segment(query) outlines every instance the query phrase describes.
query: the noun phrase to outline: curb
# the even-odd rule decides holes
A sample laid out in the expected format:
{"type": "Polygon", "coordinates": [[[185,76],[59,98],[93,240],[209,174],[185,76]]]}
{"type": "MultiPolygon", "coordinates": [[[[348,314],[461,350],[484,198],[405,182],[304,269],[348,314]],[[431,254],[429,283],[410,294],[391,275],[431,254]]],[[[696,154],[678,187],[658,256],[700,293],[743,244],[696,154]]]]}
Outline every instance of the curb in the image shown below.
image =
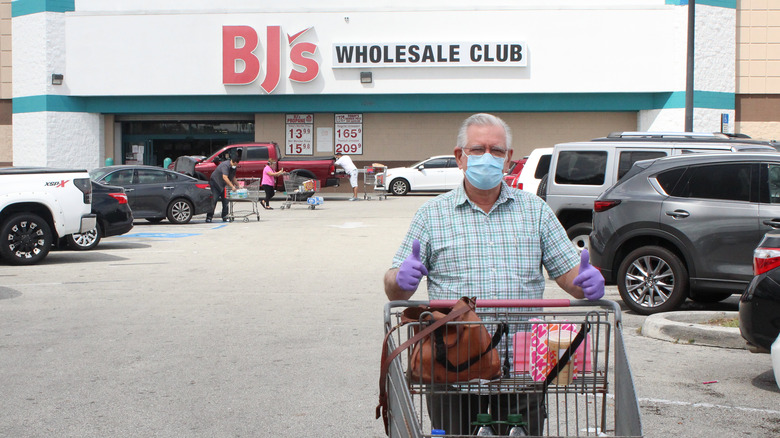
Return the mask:
{"type": "Polygon", "coordinates": [[[746,342],[741,336],[739,328],[723,327],[706,324],[706,322],[720,318],[738,318],[738,312],[712,311],[702,311],[698,312],[669,312],[650,315],[646,318],[642,326],[642,336],[683,344],[699,345],[735,349],[746,349],[746,342]]]}

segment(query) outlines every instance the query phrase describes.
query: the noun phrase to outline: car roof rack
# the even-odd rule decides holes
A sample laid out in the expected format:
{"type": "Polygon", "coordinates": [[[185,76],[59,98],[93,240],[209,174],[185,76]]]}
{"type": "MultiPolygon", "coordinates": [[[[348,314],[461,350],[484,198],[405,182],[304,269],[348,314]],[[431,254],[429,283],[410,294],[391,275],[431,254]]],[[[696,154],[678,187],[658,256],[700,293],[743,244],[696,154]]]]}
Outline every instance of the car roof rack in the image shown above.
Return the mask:
{"type": "Polygon", "coordinates": [[[628,131],[626,132],[611,132],[607,138],[687,138],[729,138],[728,135],[720,133],[692,132],[634,132],[628,131]]]}

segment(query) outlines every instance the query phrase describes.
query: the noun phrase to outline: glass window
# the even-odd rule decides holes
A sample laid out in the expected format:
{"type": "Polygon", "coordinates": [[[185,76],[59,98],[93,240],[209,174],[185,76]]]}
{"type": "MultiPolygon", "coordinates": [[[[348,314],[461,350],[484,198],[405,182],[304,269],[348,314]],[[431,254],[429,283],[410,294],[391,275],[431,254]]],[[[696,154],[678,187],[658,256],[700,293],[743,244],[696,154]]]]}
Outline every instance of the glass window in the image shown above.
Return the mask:
{"type": "Polygon", "coordinates": [[[447,162],[447,168],[456,168],[458,167],[457,160],[454,158],[449,158],[447,162]]]}
{"type": "Polygon", "coordinates": [[[618,175],[618,181],[630,170],[634,163],[638,161],[662,157],[667,155],[667,153],[662,151],[623,151],[619,153],[618,175]]]}
{"type": "Polygon", "coordinates": [[[424,167],[427,169],[444,168],[448,167],[447,162],[448,164],[448,159],[446,158],[438,158],[436,159],[432,159],[424,163],[424,167]]]}
{"type": "Polygon", "coordinates": [[[126,170],[121,170],[111,173],[105,177],[104,182],[110,185],[115,185],[122,186],[131,184],[133,179],[133,169],[124,169],[126,170]]]}
{"type": "Polygon", "coordinates": [[[550,162],[551,160],[551,155],[544,154],[540,157],[534,176],[535,179],[540,179],[549,173],[550,162]]]}
{"type": "Polygon", "coordinates": [[[604,184],[607,158],[608,155],[606,151],[563,151],[559,154],[557,166],[555,172],[555,183],[560,184],[587,185],[600,185],[604,184]]]}
{"type": "Polygon", "coordinates": [[[167,179],[165,172],[156,170],[140,169],[138,171],[138,183],[141,184],[166,183],[167,179]]]}
{"type": "Polygon", "coordinates": [[[780,165],[769,164],[768,177],[769,195],[770,197],[769,202],[774,204],[776,203],[780,203],[780,165]]]}
{"type": "Polygon", "coordinates": [[[269,159],[268,148],[264,147],[247,147],[247,155],[246,160],[266,160],[269,159]]]}
{"type": "Polygon", "coordinates": [[[751,164],[747,163],[708,165],[690,167],[684,179],[675,187],[673,195],[683,197],[743,201],[750,201],[751,164]]]}
{"type": "Polygon", "coordinates": [[[678,182],[684,173],[687,168],[682,166],[681,168],[677,168],[666,171],[657,175],[656,179],[663,190],[668,194],[674,196],[678,196],[674,190],[678,182]]]}

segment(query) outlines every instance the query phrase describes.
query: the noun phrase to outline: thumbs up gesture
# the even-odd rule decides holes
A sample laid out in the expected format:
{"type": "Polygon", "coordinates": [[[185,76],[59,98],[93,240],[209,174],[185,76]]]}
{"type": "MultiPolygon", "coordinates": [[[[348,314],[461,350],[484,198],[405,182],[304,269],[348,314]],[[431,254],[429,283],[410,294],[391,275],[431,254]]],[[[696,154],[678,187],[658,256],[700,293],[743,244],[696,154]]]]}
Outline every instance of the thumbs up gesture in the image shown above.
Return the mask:
{"type": "Polygon", "coordinates": [[[581,263],[579,267],[579,274],[574,278],[573,284],[582,288],[585,296],[588,300],[597,300],[603,297],[605,290],[605,280],[601,273],[596,268],[589,264],[589,253],[587,249],[583,249],[581,256],[581,263]]]}
{"type": "Polygon", "coordinates": [[[407,291],[416,291],[423,276],[429,274],[426,268],[422,263],[420,257],[420,243],[418,239],[413,239],[412,252],[402,263],[396,277],[396,282],[401,289],[407,291]]]}

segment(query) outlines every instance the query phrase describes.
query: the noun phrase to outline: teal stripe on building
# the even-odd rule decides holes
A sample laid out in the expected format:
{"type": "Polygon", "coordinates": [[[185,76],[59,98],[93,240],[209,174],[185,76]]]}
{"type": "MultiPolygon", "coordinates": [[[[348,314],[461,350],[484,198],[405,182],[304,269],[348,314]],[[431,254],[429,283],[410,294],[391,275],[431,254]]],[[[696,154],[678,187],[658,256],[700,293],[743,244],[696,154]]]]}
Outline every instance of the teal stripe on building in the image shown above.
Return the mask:
{"type": "Polygon", "coordinates": [[[16,0],[11,2],[12,8],[12,17],[28,15],[43,12],[66,12],[75,10],[75,0],[16,0]]]}
{"type": "MultiPolygon", "coordinates": [[[[78,97],[49,95],[13,98],[13,112],[17,114],[43,111],[118,114],[214,113],[343,112],[467,112],[482,111],[505,112],[531,112],[634,111],[656,109],[685,108],[685,92],[669,92],[665,93],[561,93],[539,94],[437,94],[375,95],[269,95],[169,96],[112,96],[78,97]]],[[[694,107],[727,110],[733,110],[735,106],[735,95],[731,93],[696,91],[694,97],[694,107]]]]}

